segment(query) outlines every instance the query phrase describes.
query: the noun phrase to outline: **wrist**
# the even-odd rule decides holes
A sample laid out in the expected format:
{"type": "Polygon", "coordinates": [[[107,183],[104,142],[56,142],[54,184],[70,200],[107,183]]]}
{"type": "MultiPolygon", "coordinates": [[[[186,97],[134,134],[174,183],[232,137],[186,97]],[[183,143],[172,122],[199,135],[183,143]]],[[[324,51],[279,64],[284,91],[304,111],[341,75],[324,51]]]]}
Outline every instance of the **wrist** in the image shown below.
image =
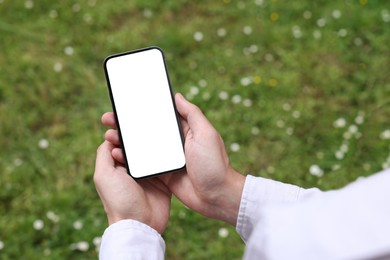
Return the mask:
{"type": "Polygon", "coordinates": [[[137,219],[130,217],[122,217],[110,214],[107,214],[107,218],[108,224],[110,227],[111,225],[124,220],[133,220],[143,223],[143,222],[137,219]]]}
{"type": "Polygon", "coordinates": [[[214,218],[221,220],[231,225],[236,226],[243,188],[245,183],[245,176],[241,174],[232,168],[230,168],[229,172],[222,189],[218,197],[215,201],[211,202],[211,208],[215,214],[214,218]]]}
{"type": "Polygon", "coordinates": [[[137,216],[133,214],[111,214],[107,213],[107,218],[109,226],[115,223],[125,220],[131,220],[139,222],[151,227],[157,230],[153,225],[151,222],[151,219],[139,216],[137,216]]]}

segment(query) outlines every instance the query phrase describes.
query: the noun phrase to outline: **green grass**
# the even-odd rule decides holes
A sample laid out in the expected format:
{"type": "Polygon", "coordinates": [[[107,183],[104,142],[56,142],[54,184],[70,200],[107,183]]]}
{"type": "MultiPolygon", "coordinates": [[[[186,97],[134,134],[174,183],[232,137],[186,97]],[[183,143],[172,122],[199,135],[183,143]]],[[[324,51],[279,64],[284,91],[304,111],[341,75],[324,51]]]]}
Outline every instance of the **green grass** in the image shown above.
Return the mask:
{"type": "MultiPolygon", "coordinates": [[[[390,165],[390,75],[390,8],[380,0],[341,1],[197,1],[95,1],[22,1],[0,0],[0,259],[93,259],[98,257],[94,243],[102,234],[107,224],[106,219],[92,180],[95,152],[103,137],[105,128],[100,125],[100,114],[111,109],[102,66],[103,59],[110,54],[155,45],[164,49],[174,90],[183,93],[203,110],[224,138],[233,166],[239,171],[308,187],[316,186],[326,190],[340,187],[360,176],[367,176],[390,165]],[[321,177],[312,175],[308,169],[316,165],[324,172],[321,177]],[[86,251],[74,249],[79,241],[86,241],[90,247],[86,251]],[[34,223],[39,226],[43,222],[43,229],[34,229],[34,223]],[[336,120],[341,123],[341,127],[335,127],[336,120]]],[[[184,207],[174,199],[169,225],[165,233],[168,259],[241,259],[244,246],[234,229],[223,223],[206,219],[184,207]],[[227,228],[229,235],[225,238],[218,235],[220,228],[227,228]]]]}

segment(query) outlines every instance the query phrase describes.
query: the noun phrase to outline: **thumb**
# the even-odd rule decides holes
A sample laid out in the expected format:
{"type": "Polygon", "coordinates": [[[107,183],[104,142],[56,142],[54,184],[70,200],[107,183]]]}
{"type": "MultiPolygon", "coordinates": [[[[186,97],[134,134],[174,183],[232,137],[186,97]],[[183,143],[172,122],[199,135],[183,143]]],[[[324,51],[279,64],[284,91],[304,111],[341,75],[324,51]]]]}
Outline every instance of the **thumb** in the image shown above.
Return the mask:
{"type": "Polygon", "coordinates": [[[190,129],[195,133],[199,132],[204,129],[208,127],[212,127],[211,123],[208,120],[199,108],[185,99],[182,94],[178,93],[175,96],[176,106],[178,111],[181,116],[188,124],[190,129]]]}
{"type": "Polygon", "coordinates": [[[115,166],[115,162],[112,156],[111,151],[112,151],[114,147],[110,142],[106,141],[104,141],[99,147],[97,150],[97,153],[95,165],[95,175],[101,173],[107,172],[107,168],[111,168],[115,166]]]}

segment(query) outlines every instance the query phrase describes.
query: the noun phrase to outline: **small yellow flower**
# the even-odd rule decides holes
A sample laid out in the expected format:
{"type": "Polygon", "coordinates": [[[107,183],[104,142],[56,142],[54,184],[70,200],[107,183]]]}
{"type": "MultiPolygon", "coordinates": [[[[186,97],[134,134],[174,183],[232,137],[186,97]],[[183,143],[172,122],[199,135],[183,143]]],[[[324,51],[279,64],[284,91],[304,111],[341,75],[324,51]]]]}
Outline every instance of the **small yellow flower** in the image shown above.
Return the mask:
{"type": "Polygon", "coordinates": [[[260,84],[262,80],[263,79],[259,76],[254,76],[253,78],[253,82],[256,84],[260,84]]]}
{"type": "Polygon", "coordinates": [[[272,12],[270,18],[272,22],[276,22],[279,18],[279,14],[275,12],[272,12]]]}
{"type": "Polygon", "coordinates": [[[268,85],[271,87],[275,87],[277,84],[277,80],[275,79],[272,79],[268,80],[268,85]]]}

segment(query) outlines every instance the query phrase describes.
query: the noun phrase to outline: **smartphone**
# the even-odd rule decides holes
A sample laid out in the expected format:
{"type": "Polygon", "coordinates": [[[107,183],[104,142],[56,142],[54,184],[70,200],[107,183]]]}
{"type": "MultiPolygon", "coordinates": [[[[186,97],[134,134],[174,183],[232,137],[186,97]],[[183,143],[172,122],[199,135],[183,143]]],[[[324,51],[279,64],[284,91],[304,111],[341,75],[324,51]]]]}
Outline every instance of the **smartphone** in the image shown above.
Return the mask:
{"type": "Polygon", "coordinates": [[[116,119],[128,173],[134,178],[143,178],[169,172],[177,171],[185,167],[184,143],[178,114],[176,108],[163,52],[158,46],[146,48],[113,55],[106,58],[104,62],[104,69],[113,109],[116,119]]]}

